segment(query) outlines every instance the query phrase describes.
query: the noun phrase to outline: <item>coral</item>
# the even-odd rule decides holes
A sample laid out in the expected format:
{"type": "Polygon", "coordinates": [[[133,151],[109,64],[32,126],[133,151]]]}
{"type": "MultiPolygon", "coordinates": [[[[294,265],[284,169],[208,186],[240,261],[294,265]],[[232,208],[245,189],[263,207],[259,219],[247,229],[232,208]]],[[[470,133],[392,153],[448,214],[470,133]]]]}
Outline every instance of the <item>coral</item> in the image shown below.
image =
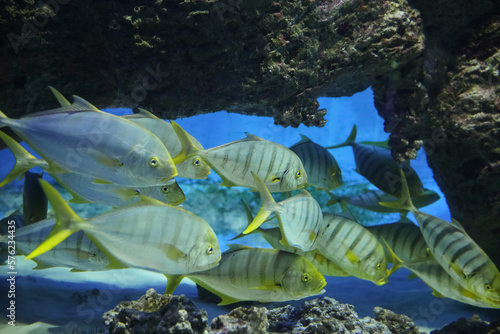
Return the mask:
{"type": "Polygon", "coordinates": [[[386,325],[392,333],[409,334],[419,334],[421,333],[418,328],[414,323],[412,319],[407,316],[403,314],[397,314],[389,310],[379,307],[375,307],[374,310],[375,320],[386,325]]]}
{"type": "Polygon", "coordinates": [[[205,310],[199,310],[188,298],[183,295],[177,296],[157,294],[154,289],[150,289],[137,301],[123,302],[113,309],[107,312],[103,316],[103,320],[108,328],[108,333],[180,333],[184,334],[199,333],[204,333],[208,325],[207,314],[205,310]]]}
{"type": "Polygon", "coordinates": [[[213,319],[210,328],[210,333],[217,334],[236,334],[240,333],[257,334],[261,334],[268,333],[267,329],[269,326],[269,322],[267,317],[265,308],[251,307],[250,308],[238,307],[229,312],[228,314],[219,316],[213,319]]]}
{"type": "Polygon", "coordinates": [[[468,319],[462,318],[445,326],[441,329],[432,331],[431,334],[465,334],[469,333],[482,334],[491,334],[500,333],[500,323],[491,323],[481,320],[477,314],[468,319]]]}

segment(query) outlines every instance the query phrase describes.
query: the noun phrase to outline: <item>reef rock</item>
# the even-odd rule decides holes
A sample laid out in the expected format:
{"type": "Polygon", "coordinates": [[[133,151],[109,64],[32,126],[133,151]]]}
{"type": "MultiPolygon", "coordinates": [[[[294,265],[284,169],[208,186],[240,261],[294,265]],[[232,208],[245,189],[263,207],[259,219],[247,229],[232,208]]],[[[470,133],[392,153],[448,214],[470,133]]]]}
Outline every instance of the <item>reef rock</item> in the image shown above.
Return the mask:
{"type": "Polygon", "coordinates": [[[500,323],[491,323],[481,320],[478,315],[474,315],[474,316],[468,319],[462,318],[445,326],[441,329],[432,331],[431,334],[467,334],[471,333],[478,334],[496,334],[500,333],[500,323]]]}
{"type": "Polygon", "coordinates": [[[299,308],[289,305],[269,310],[264,307],[237,307],[227,314],[218,316],[213,319],[209,328],[205,310],[197,310],[195,305],[184,296],[160,295],[151,289],[137,301],[122,302],[114,309],[105,313],[103,319],[109,329],[109,333],[194,333],[232,334],[243,333],[249,334],[306,333],[349,333],[418,334],[416,327],[412,321],[406,315],[399,315],[387,310],[380,308],[375,309],[376,320],[369,317],[359,318],[352,305],[342,304],[331,298],[327,297],[306,301],[299,308]]]}
{"type": "Polygon", "coordinates": [[[199,310],[188,298],[183,295],[177,296],[157,294],[154,289],[150,289],[137,301],[125,302],[121,302],[118,306],[104,314],[103,320],[107,327],[109,333],[125,334],[140,333],[168,333],[173,334],[177,333],[188,334],[204,333],[208,325],[207,313],[203,310],[199,310]]]}

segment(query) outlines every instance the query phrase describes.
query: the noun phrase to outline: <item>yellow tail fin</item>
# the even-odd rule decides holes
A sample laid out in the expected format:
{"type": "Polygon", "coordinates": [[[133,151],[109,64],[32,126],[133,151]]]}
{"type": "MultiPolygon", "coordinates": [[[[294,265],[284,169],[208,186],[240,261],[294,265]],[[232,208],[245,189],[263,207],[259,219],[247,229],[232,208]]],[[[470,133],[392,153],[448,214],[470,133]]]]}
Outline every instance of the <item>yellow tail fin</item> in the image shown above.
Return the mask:
{"type": "Polygon", "coordinates": [[[402,189],[401,192],[401,197],[397,200],[390,202],[379,202],[380,205],[390,208],[406,211],[413,211],[417,210],[413,204],[410,195],[408,184],[406,178],[402,169],[400,169],[402,189]]]}
{"type": "Polygon", "coordinates": [[[0,131],[0,139],[4,142],[14,155],[15,160],[15,164],[13,168],[9,174],[0,182],[0,187],[1,187],[9,183],[18,177],[22,176],[25,172],[34,167],[39,166],[47,170],[48,166],[46,161],[42,159],[38,159],[32,155],[27,151],[16,141],[6,134],[0,131]]]}
{"type": "Polygon", "coordinates": [[[276,203],[274,199],[269,191],[267,187],[259,176],[252,172],[255,181],[260,194],[261,199],[262,201],[262,205],[259,211],[253,220],[243,232],[243,234],[247,234],[255,230],[269,217],[271,213],[275,211],[276,203]]]}
{"type": "Polygon", "coordinates": [[[64,200],[61,196],[47,181],[40,179],[40,183],[46,195],[54,210],[56,218],[56,224],[46,239],[34,250],[25,259],[30,259],[40,255],[50,250],[55,247],[61,242],[74,233],[82,229],[81,228],[78,223],[83,221],[71,208],[64,200]]]}
{"type": "Polygon", "coordinates": [[[173,160],[176,165],[186,160],[191,157],[199,154],[200,149],[196,147],[196,146],[191,139],[186,131],[179,125],[174,121],[170,121],[171,124],[182,146],[182,150],[173,160]]]}
{"type": "Polygon", "coordinates": [[[355,143],[355,141],[357,134],[357,128],[354,124],[350,134],[346,140],[346,141],[342,143],[337,145],[331,146],[326,147],[326,149],[331,149],[338,148],[342,147],[349,146],[355,143]]]}

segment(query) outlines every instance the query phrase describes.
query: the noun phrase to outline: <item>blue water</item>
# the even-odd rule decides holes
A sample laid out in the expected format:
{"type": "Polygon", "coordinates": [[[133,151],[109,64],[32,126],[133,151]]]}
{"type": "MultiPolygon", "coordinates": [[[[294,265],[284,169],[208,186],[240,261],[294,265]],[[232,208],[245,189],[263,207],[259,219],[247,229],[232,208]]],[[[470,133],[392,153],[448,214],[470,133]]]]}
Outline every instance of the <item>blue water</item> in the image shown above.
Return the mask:
{"type": "MultiPolygon", "coordinates": [[[[333,98],[319,98],[320,108],[327,108],[326,126],[322,128],[308,127],[302,125],[298,128],[275,126],[272,118],[231,114],[224,111],[176,120],[182,127],[198,139],[206,149],[245,137],[246,131],[264,139],[277,142],[288,147],[300,140],[300,134],[304,134],[317,143],[327,146],[343,142],[349,134],[354,123],[358,128],[357,141],[382,141],[388,138],[388,134],[383,131],[383,119],[379,117],[373,103],[373,92],[368,89],[351,97],[333,98]]],[[[353,278],[328,278],[327,295],[338,299],[342,302],[352,303],[361,315],[371,315],[372,306],[380,305],[412,315],[420,321],[420,325],[429,327],[444,325],[450,318],[445,316],[471,315],[482,310],[451,301],[445,301],[432,297],[428,288],[419,280],[407,281],[408,272],[400,271],[391,277],[389,285],[381,287],[353,278]]],[[[411,162],[426,188],[436,191],[442,197],[438,201],[422,210],[449,221],[450,215],[444,196],[435,182],[426,161],[425,153],[421,149],[416,160],[411,162]]],[[[30,277],[38,275],[31,271],[20,273],[22,285],[26,290],[19,295],[26,304],[23,309],[31,315],[25,314],[24,319],[29,322],[37,320],[51,322],[50,316],[43,312],[37,316],[35,310],[43,305],[44,299],[48,308],[54,307],[53,317],[57,318],[58,309],[49,295],[38,301],[39,305],[32,298],[33,283],[30,277]]],[[[347,147],[329,151],[335,156],[343,172],[344,185],[338,191],[345,191],[354,185],[363,184],[368,188],[374,189],[365,179],[354,171],[355,166],[351,147],[347,147]]],[[[15,181],[0,190],[0,218],[21,205],[23,181],[15,181]]],[[[212,224],[222,210],[227,215],[220,219],[231,225],[232,212],[241,213],[243,209],[240,205],[233,208],[221,208],[221,204],[208,201],[202,205],[194,203],[193,210],[198,209],[201,213],[195,212],[212,224]],[[207,219],[204,215],[213,208],[217,208],[214,214],[216,218],[207,219]]],[[[0,152],[0,179],[7,175],[14,163],[12,154],[6,149],[0,152]]],[[[369,224],[374,224],[397,220],[399,216],[395,214],[389,216],[366,213],[362,213],[359,220],[367,219],[369,224]]],[[[131,280],[127,288],[136,292],[127,292],[130,298],[136,298],[144,292],[136,286],[147,288],[144,279],[131,280]]],[[[81,275],[87,275],[89,281],[95,282],[98,273],[82,274],[76,275],[80,281],[70,289],[90,289],[98,284],[84,285],[81,275]]],[[[58,276],[54,271],[44,271],[43,280],[51,279],[57,282],[58,276]]],[[[160,293],[164,288],[164,280],[160,277],[153,285],[160,293]]],[[[203,182],[212,182],[220,179],[213,171],[209,180],[197,182],[198,186],[203,186],[203,182]]],[[[105,110],[120,115],[132,113],[129,109],[105,110]]],[[[188,295],[196,300],[196,294],[192,286],[185,286],[188,295]]],[[[228,233],[220,236],[221,244],[235,234],[228,233]]],[[[227,312],[227,308],[209,313],[214,316],[219,312],[227,312]]],[[[99,286],[104,292],[107,281],[102,281],[99,286]]],[[[180,185],[192,183],[178,179],[180,185]]],[[[238,188],[229,190],[238,196],[238,188]]],[[[189,194],[185,193],[187,197],[186,205],[189,205],[189,194]]],[[[65,318],[68,322],[72,315],[68,314],[65,318]]],[[[75,319],[81,319],[81,315],[75,314],[75,319]]],[[[334,212],[336,208],[324,208],[334,212]]],[[[248,239],[250,244],[257,239],[248,239]]],[[[5,274],[0,267],[0,275],[5,274]]],[[[110,303],[107,308],[111,308],[114,304],[110,303]]],[[[22,143],[30,152],[35,153],[22,143]]]]}

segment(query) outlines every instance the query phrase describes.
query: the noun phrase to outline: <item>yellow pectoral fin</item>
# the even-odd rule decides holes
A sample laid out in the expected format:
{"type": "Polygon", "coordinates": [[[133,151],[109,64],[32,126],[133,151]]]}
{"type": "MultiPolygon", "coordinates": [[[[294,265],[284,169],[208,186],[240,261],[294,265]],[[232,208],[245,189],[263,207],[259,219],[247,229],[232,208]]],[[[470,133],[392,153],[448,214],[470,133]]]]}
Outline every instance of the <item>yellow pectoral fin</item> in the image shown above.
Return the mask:
{"type": "Polygon", "coordinates": [[[466,278],[466,276],[463,271],[458,265],[457,263],[450,263],[450,268],[461,278],[466,278]]]}
{"type": "Polygon", "coordinates": [[[359,259],[353,251],[348,249],[346,252],[346,256],[349,261],[353,264],[359,264],[360,260],[359,259]]]}
{"type": "Polygon", "coordinates": [[[433,289],[432,295],[436,296],[434,297],[442,298],[446,298],[446,296],[445,296],[439,292],[433,289]]]}
{"type": "Polygon", "coordinates": [[[97,157],[96,156],[96,161],[100,164],[107,167],[112,168],[122,167],[124,164],[119,159],[107,156],[103,154],[97,157]]]}
{"type": "Polygon", "coordinates": [[[273,284],[275,285],[265,285],[254,287],[250,288],[252,289],[257,290],[271,291],[276,290],[281,288],[281,286],[277,284],[273,284]]]}
{"type": "Polygon", "coordinates": [[[100,179],[94,179],[93,182],[95,184],[111,185],[114,183],[111,182],[106,180],[100,179]]]}

